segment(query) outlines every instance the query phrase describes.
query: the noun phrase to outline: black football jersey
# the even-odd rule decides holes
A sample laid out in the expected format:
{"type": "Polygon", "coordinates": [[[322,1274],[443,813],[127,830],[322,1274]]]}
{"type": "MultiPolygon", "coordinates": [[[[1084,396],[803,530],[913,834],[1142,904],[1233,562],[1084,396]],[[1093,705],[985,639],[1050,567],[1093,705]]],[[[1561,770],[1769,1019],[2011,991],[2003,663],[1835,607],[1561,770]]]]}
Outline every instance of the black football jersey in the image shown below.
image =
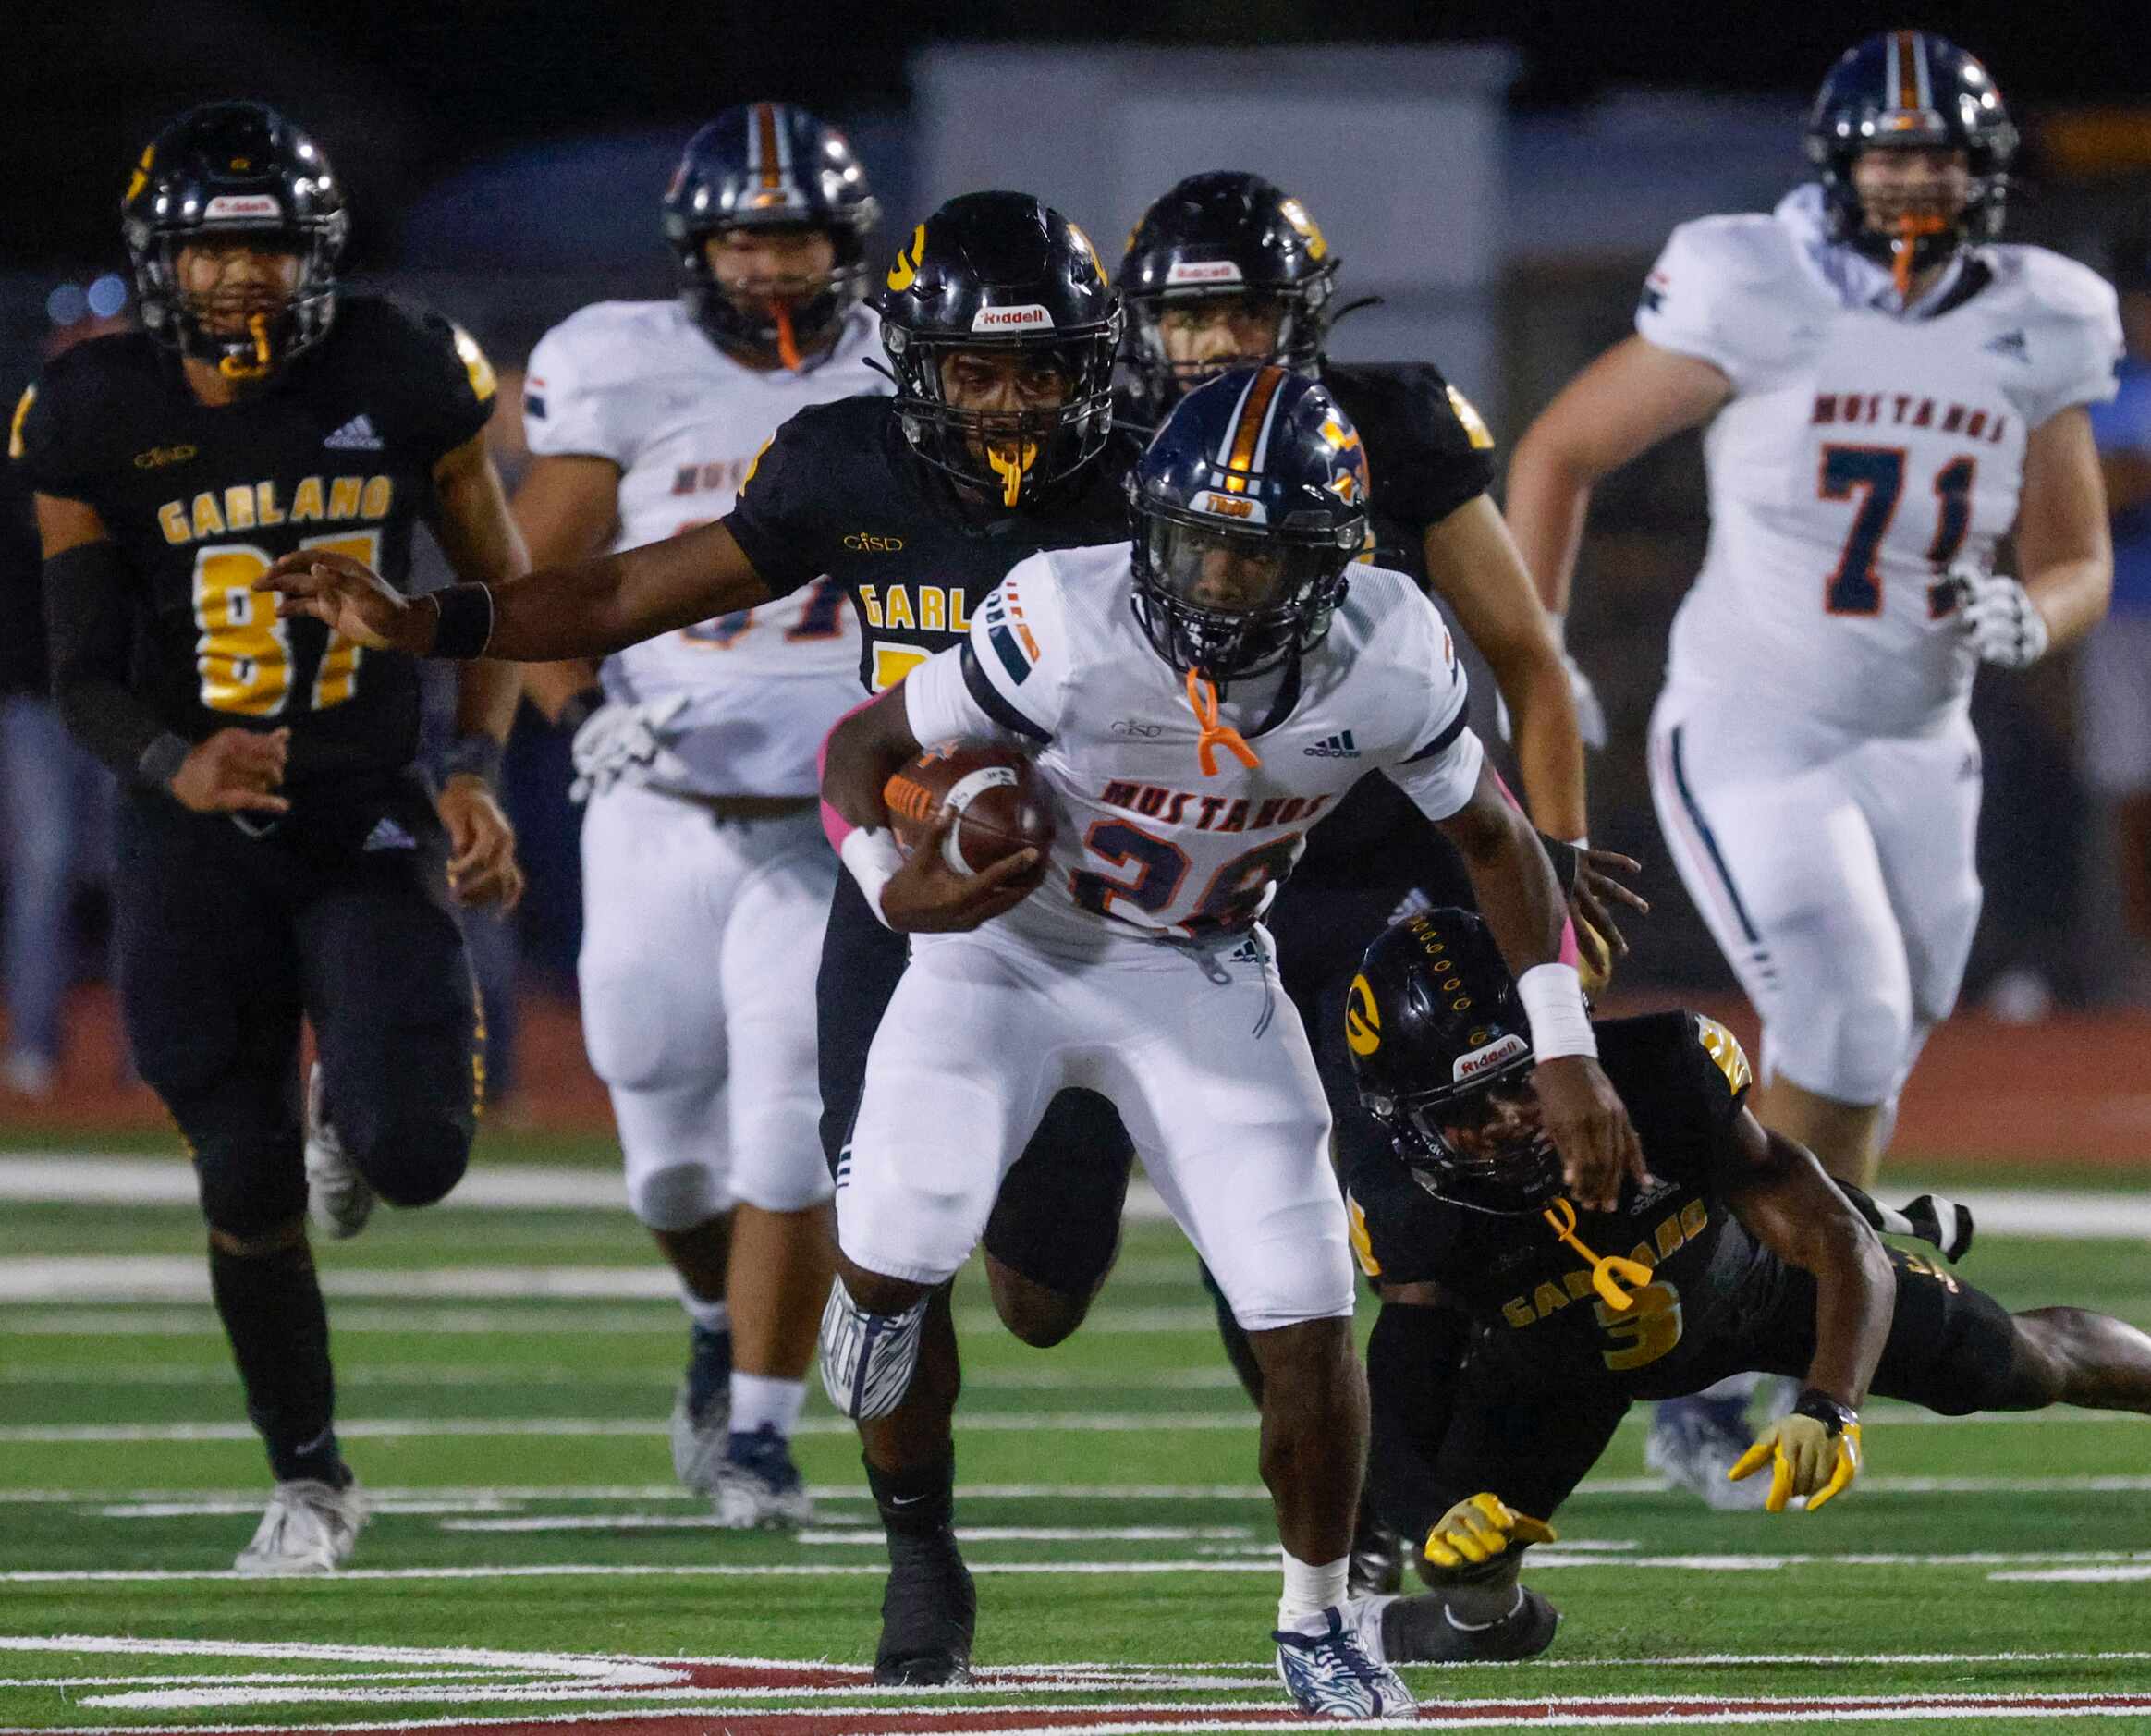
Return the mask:
{"type": "Polygon", "coordinates": [[[1060,498],[1036,511],[996,512],[968,507],[942,476],[914,457],[886,396],[858,396],[804,409],[786,422],[758,457],[725,524],[774,594],[786,595],[826,574],[846,587],[862,629],[861,679],[869,691],[882,691],[935,653],[963,641],[973,612],[1011,568],[1036,551],[1122,542],[1130,535],[1123,481],[1136,448],[1118,434],[1060,498]]]}
{"type": "MultiPolygon", "coordinates": [[[[1409,574],[1426,589],[1425,532],[1493,484],[1492,437],[1473,406],[1431,364],[1325,366],[1322,379],[1360,433],[1368,462],[1375,564],[1409,574]]],[[[1440,900],[1470,899],[1460,862],[1415,804],[1386,777],[1363,778],[1311,833],[1294,879],[1309,886],[1424,886],[1440,900]]],[[[1492,686],[1474,657],[1466,663],[1479,712],[1490,707],[1492,686]]]]}
{"type": "Polygon", "coordinates": [[[292,360],[267,389],[229,406],[203,406],[186,385],[177,360],[143,332],[90,340],[55,359],[18,411],[13,444],[35,490],[93,506],[137,580],[132,685],[175,734],[197,741],[226,727],[292,727],[287,787],[408,764],[416,750],[419,707],[416,665],[402,654],[362,649],[311,619],[278,620],[274,597],[249,590],[277,556],[306,546],[328,548],[361,558],[400,590],[408,580],[413,526],[434,510],[434,466],[483,428],[493,406],[493,373],[473,341],[445,321],[369,295],[343,295],[327,336],[292,360]]]}
{"type": "Polygon", "coordinates": [[[1692,1013],[1675,1012],[1595,1023],[1601,1064],[1630,1111],[1654,1182],[1647,1190],[1627,1182],[1616,1212],[1579,1214],[1576,1235],[1598,1255],[1626,1255],[1654,1269],[1630,1309],[1615,1312],[1595,1292],[1589,1263],[1562,1241],[1541,1216],[1499,1216],[1465,1209],[1428,1193],[1393,1155],[1363,1160],[1350,1179],[1351,1233],[1363,1267],[1387,1282],[1436,1281],[1481,1323],[1480,1354],[1530,1382],[1613,1378],[1635,1398],[1687,1391],[1680,1371],[1737,1320],[1755,1296],[1772,1290],[1782,1267],[1733,1217],[1723,1195],[1743,1167],[1731,1130],[1752,1082],[1739,1042],[1721,1024],[1692,1013]]]}

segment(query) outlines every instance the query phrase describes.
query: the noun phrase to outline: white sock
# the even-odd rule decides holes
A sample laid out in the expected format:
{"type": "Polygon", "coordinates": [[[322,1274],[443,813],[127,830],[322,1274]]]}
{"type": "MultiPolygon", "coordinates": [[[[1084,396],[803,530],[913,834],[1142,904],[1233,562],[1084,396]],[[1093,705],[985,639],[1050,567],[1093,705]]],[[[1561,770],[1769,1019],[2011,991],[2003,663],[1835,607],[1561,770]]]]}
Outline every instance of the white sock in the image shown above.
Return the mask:
{"type": "Polygon", "coordinates": [[[710,1331],[727,1333],[730,1332],[730,1318],[727,1302],[722,1300],[709,1301],[697,1296],[682,1283],[680,1289],[682,1306],[695,1325],[710,1331]]]}
{"type": "Polygon", "coordinates": [[[1278,1627],[1289,1631],[1331,1608],[1343,1605],[1347,1594],[1350,1555],[1325,1564],[1308,1564],[1281,1549],[1284,1590],[1278,1605],[1278,1627]]]}
{"type": "Polygon", "coordinates": [[[805,1399],[806,1381],[747,1374],[735,1370],[730,1377],[730,1430],[736,1433],[752,1433],[766,1424],[773,1426],[780,1438],[789,1440],[805,1399]]]}

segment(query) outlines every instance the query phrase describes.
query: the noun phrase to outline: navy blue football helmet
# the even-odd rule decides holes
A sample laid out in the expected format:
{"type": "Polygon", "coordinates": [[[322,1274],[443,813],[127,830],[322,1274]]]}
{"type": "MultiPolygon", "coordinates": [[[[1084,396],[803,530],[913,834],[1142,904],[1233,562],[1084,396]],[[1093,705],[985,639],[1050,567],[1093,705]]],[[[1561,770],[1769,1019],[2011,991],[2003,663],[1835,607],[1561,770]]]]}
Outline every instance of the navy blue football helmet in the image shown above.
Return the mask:
{"type": "Polygon", "coordinates": [[[1171,666],[1216,683],[1258,675],[1295,660],[1320,642],[1347,590],[1345,568],[1367,540],[1369,472],[1359,434],[1323,385],[1308,376],[1271,364],[1231,371],[1189,392],[1167,419],[1128,479],[1134,533],[1132,606],[1151,642],[1171,666]]]}
{"type": "Polygon", "coordinates": [[[1428,909],[1391,926],[1368,947],[1348,994],[1345,1032],[1362,1103],[1391,1136],[1395,1151],[1425,1191],[1466,1208],[1501,1216],[1536,1211],[1560,1191],[1563,1171],[1551,1141],[1534,1117],[1517,1113],[1518,1100],[1527,1098],[1534,1061],[1528,1020],[1509,971],[1482,917],[1460,908],[1428,909]]]}
{"type": "Polygon", "coordinates": [[[348,238],[349,219],[341,185],[319,146],[281,114],[260,102],[232,101],[201,104],[174,119],[141,153],[121,202],[123,235],[132,263],[143,324],[154,338],[188,357],[214,363],[229,379],[259,380],[325,336],[333,321],[337,266],[348,238]],[[258,238],[260,245],[298,256],[296,288],[275,305],[240,305],[183,292],[177,256],[186,247],[234,237],[258,238]]]}
{"type": "Polygon", "coordinates": [[[1188,389],[1228,366],[1278,361],[1301,373],[1319,372],[1339,263],[1302,202],[1251,172],[1219,171],[1187,177],[1149,206],[1130,236],[1117,284],[1129,311],[1128,361],[1149,413],[1161,418],[1188,389]],[[1175,363],[1167,351],[1160,323],[1168,309],[1233,297],[1275,311],[1277,337],[1267,354],[1244,355],[1220,362],[1175,363]]]}
{"type": "Polygon", "coordinates": [[[2010,167],[2019,139],[1993,79],[1979,61],[1935,32],[1902,29],[1869,37],[1841,56],[1820,88],[1807,124],[1804,147],[1824,191],[1832,238],[1908,275],[1943,262],[1962,243],[1994,238],[2001,229],[2010,167]],[[1874,211],[1853,184],[1853,165],[1867,151],[1904,148],[1955,150],[1964,152],[1971,182],[1962,207],[1874,211]]]}
{"type": "Polygon", "coordinates": [[[881,214],[862,166],[842,134],[795,104],[763,102],[727,110],[691,138],[663,202],[663,228],[680,263],[685,300],[691,314],[721,348],[790,364],[828,341],[846,314],[866,293],[868,243],[881,214]],[[704,242],[730,229],[816,229],[830,237],[836,258],[828,275],[799,295],[786,298],[729,295],[711,269],[704,242]]]}

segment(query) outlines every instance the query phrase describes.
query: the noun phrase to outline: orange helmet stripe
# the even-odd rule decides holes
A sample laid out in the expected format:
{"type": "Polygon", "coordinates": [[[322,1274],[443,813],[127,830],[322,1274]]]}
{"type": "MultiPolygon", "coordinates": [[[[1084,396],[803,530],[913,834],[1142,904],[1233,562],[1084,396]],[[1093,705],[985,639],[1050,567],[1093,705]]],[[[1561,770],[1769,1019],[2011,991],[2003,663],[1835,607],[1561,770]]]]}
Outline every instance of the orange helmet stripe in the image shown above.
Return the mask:
{"type": "Polygon", "coordinates": [[[780,144],[775,104],[760,102],[755,107],[761,172],[761,186],[764,189],[776,189],[782,186],[780,144]]]}
{"type": "Polygon", "coordinates": [[[1269,364],[1259,371],[1242,396],[1239,417],[1228,446],[1227,492],[1244,493],[1248,476],[1253,471],[1261,436],[1278,391],[1287,375],[1284,368],[1269,364]]]}

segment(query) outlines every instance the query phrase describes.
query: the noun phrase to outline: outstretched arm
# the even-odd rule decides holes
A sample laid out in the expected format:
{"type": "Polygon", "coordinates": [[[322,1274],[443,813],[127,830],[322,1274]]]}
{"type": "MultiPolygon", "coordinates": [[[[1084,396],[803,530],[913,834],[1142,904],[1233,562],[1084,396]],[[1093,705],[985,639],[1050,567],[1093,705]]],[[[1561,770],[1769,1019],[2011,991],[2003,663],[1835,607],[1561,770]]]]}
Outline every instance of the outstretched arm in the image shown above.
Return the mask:
{"type": "Polygon", "coordinates": [[[772,593],[721,520],[660,543],[549,568],[501,586],[458,586],[417,599],[402,599],[363,563],[324,550],[299,550],[280,559],[253,589],[281,593],[279,616],[312,616],[366,646],[445,657],[488,656],[514,663],[603,655],[654,635],[769,601],[772,593]]]}

